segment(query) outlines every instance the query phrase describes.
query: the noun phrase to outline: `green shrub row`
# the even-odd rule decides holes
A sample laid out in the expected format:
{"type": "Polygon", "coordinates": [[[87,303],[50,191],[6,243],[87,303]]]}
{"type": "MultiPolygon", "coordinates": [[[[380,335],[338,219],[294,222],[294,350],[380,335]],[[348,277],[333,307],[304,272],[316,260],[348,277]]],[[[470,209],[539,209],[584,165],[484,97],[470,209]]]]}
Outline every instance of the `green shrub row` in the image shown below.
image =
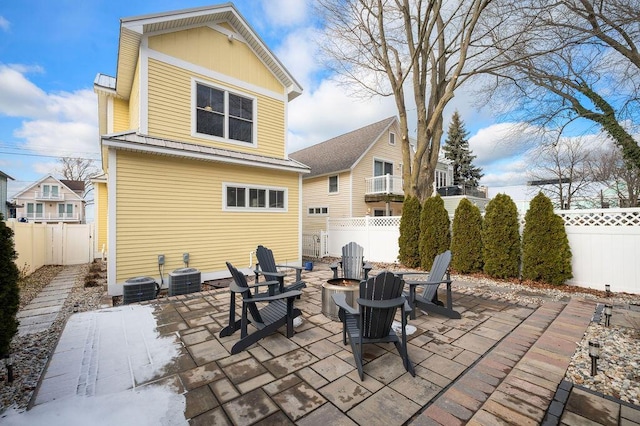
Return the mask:
{"type": "Polygon", "coordinates": [[[487,204],[483,220],[479,208],[466,199],[462,199],[455,212],[451,235],[449,216],[439,195],[427,198],[421,207],[416,197],[407,197],[404,202],[400,227],[399,250],[399,262],[408,267],[429,270],[436,255],[448,249],[452,251],[452,269],[460,273],[483,272],[494,278],[520,278],[560,285],[572,277],[571,264],[571,252],[562,218],[554,213],[552,202],[540,192],[531,202],[525,217],[525,225],[521,239],[517,208],[509,195],[499,194],[487,204]]]}

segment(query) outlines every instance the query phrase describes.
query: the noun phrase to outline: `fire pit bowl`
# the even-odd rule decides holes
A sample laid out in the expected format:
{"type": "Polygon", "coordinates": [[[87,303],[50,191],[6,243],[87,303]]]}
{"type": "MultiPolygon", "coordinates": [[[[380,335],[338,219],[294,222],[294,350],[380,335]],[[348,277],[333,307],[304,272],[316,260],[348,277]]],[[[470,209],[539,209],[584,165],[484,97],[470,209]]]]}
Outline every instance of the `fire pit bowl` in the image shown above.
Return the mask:
{"type": "Polygon", "coordinates": [[[339,309],[331,297],[333,294],[344,293],[346,298],[346,302],[351,306],[357,309],[357,304],[356,300],[359,295],[359,288],[360,280],[354,279],[334,278],[336,279],[330,279],[322,285],[322,313],[333,321],[340,321],[338,314],[339,309]]]}

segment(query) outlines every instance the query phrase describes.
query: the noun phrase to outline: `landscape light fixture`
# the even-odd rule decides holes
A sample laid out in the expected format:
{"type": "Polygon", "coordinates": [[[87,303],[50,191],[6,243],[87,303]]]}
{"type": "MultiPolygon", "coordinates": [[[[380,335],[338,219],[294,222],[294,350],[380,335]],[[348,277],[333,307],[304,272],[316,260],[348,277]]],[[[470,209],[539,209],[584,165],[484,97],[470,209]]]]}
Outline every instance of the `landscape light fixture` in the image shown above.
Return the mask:
{"type": "Polygon", "coordinates": [[[14,379],[13,372],[13,356],[10,354],[6,356],[5,363],[7,370],[7,381],[8,383],[12,383],[14,379]]]}
{"type": "Polygon", "coordinates": [[[605,284],[605,287],[606,297],[610,297],[611,295],[610,284],[605,284]]]}
{"type": "Polygon", "coordinates": [[[604,306],[605,324],[606,328],[610,326],[610,319],[612,315],[612,305],[607,304],[607,305],[604,306]]]}
{"type": "Polygon", "coordinates": [[[597,360],[600,356],[600,343],[596,341],[590,341],[588,342],[589,348],[589,355],[591,359],[591,376],[595,376],[597,373],[597,360]]]}

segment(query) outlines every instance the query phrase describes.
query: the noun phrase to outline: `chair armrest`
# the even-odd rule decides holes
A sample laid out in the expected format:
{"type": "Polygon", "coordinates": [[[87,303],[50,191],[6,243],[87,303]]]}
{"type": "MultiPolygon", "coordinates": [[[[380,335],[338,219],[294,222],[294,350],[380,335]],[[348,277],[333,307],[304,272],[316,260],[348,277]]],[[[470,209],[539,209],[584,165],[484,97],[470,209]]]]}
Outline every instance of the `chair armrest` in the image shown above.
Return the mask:
{"type": "Polygon", "coordinates": [[[406,299],[405,300],[403,308],[404,313],[408,315],[409,314],[413,311],[412,307],[411,307],[406,299]]]}
{"type": "Polygon", "coordinates": [[[368,271],[372,269],[373,269],[372,263],[371,265],[369,262],[364,262],[363,265],[363,269],[368,271]]]}
{"type": "Polygon", "coordinates": [[[248,284],[248,287],[251,288],[255,288],[263,286],[268,286],[279,285],[279,281],[275,280],[270,280],[272,281],[265,281],[252,284],[248,284]]]}
{"type": "Polygon", "coordinates": [[[280,272],[268,272],[261,270],[256,269],[254,271],[256,275],[265,275],[272,276],[283,277],[287,274],[280,272]]]}
{"type": "Polygon", "coordinates": [[[297,270],[303,270],[304,268],[300,266],[288,265],[282,265],[278,264],[274,266],[282,268],[287,268],[297,270]]]}
{"type": "Polygon", "coordinates": [[[403,306],[406,300],[403,296],[397,298],[384,300],[374,300],[364,299],[358,298],[357,301],[360,306],[385,309],[396,307],[403,306]]]}
{"type": "Polygon", "coordinates": [[[292,290],[272,296],[255,296],[250,299],[246,300],[246,302],[251,303],[256,302],[273,301],[285,299],[294,298],[302,295],[302,291],[292,290]]]}
{"type": "Polygon", "coordinates": [[[346,299],[346,295],[343,293],[335,293],[337,294],[332,294],[332,297],[335,303],[339,308],[343,309],[347,312],[352,315],[359,315],[359,311],[355,309],[351,306],[347,304],[346,299]]]}

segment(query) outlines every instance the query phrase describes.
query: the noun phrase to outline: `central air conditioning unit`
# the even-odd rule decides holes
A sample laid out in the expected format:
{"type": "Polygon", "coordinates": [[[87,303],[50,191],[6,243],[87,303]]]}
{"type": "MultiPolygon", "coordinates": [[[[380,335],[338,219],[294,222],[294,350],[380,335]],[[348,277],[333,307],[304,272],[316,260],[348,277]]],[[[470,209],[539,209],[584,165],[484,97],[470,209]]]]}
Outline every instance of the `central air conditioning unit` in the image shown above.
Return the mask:
{"type": "Polygon", "coordinates": [[[195,292],[201,292],[201,272],[194,268],[181,268],[169,273],[168,286],[168,296],[180,295],[195,292]]]}
{"type": "Polygon", "coordinates": [[[126,280],[123,286],[123,304],[135,303],[137,302],[156,299],[158,286],[154,279],[155,278],[143,276],[126,280]]]}

